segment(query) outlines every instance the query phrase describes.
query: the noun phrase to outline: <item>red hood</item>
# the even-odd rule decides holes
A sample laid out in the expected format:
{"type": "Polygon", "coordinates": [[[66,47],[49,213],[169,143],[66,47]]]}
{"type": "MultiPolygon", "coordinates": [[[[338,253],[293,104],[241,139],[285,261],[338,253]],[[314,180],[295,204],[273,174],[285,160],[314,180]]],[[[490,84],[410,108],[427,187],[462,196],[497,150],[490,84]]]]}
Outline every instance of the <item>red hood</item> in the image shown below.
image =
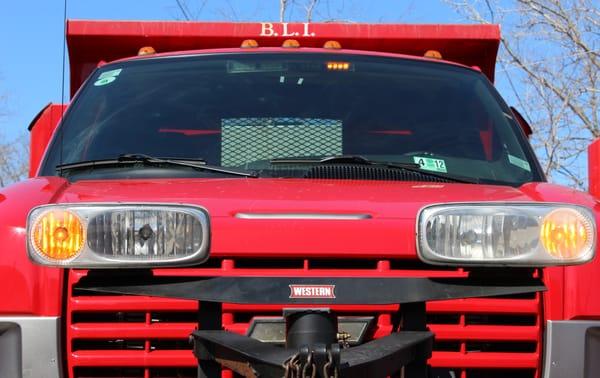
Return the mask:
{"type": "Polygon", "coordinates": [[[596,203],[588,194],[549,184],[527,184],[520,188],[486,185],[417,183],[411,182],[312,180],[299,179],[164,179],[160,180],[133,180],[81,181],[66,187],[56,198],[56,203],[99,202],[149,202],[194,204],[206,208],[210,214],[212,231],[211,256],[317,256],[394,257],[415,257],[415,221],[418,210],[427,204],[472,201],[546,201],[575,203],[593,207],[596,203]],[[240,213],[275,214],[368,214],[371,218],[350,220],[330,219],[244,219],[235,216],[240,213]]]}

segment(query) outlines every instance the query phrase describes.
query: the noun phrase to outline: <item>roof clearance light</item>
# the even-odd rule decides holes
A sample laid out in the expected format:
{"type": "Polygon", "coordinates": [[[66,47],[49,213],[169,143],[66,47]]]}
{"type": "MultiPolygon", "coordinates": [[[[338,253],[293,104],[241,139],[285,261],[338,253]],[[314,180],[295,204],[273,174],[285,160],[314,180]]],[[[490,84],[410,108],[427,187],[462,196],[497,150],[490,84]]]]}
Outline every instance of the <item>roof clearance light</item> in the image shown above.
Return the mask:
{"type": "Polygon", "coordinates": [[[326,64],[327,69],[333,71],[348,71],[350,68],[350,64],[351,63],[347,62],[328,61],[326,64]]]}
{"type": "Polygon", "coordinates": [[[566,204],[512,203],[460,203],[456,204],[434,205],[426,207],[420,212],[418,230],[418,252],[421,259],[427,263],[449,265],[506,266],[532,266],[575,265],[590,261],[594,257],[596,241],[596,227],[594,217],[590,210],[584,207],[566,204]]]}
{"type": "Polygon", "coordinates": [[[432,59],[442,59],[442,55],[439,51],[435,50],[429,50],[425,52],[424,57],[432,59]]]}
{"type": "Polygon", "coordinates": [[[152,47],[150,46],[146,46],[141,48],[138,50],[138,56],[140,56],[156,54],[156,50],[152,47]]]}
{"type": "Polygon", "coordinates": [[[340,49],[342,48],[341,44],[337,41],[333,40],[329,40],[324,43],[323,48],[330,49],[340,49]]]}
{"type": "Polygon", "coordinates": [[[69,260],[77,256],[83,248],[85,239],[84,227],[79,217],[70,211],[64,210],[51,210],[43,213],[36,218],[32,227],[31,238],[31,243],[35,252],[40,255],[59,264],[69,260]]]}
{"type": "Polygon", "coordinates": [[[257,41],[253,39],[247,39],[243,41],[240,47],[243,48],[258,48],[259,46],[257,41]]]}
{"type": "Polygon", "coordinates": [[[288,39],[284,41],[282,45],[283,48],[299,48],[300,46],[299,42],[297,40],[293,39],[288,39]]]}

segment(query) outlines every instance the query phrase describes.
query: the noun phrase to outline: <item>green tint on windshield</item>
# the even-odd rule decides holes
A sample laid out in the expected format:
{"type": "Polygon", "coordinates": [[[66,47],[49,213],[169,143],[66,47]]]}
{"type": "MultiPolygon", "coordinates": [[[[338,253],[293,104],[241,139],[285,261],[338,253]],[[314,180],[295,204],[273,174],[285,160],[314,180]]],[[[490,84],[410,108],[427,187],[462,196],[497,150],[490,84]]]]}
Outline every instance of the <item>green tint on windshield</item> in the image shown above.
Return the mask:
{"type": "Polygon", "coordinates": [[[542,180],[527,143],[512,118],[511,113],[482,74],[465,68],[434,62],[371,56],[311,53],[247,53],[146,59],[108,65],[97,71],[79,95],[62,124],[63,139],[62,154],[58,137],[53,143],[43,169],[45,174],[52,175],[61,158],[63,164],[100,159],[111,159],[123,154],[144,154],[159,157],[201,159],[212,165],[271,171],[271,176],[277,176],[277,168],[269,161],[281,158],[314,158],[342,155],[359,155],[371,160],[420,164],[422,170],[479,179],[488,182],[513,185],[542,180]]]}

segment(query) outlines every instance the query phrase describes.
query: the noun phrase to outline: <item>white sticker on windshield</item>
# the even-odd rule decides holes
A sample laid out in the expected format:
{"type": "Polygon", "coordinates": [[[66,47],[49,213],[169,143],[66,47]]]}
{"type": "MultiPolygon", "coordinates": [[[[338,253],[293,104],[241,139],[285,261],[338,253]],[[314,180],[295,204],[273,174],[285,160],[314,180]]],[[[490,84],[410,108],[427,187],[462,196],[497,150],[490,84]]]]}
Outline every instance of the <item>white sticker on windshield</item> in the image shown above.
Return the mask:
{"type": "Polygon", "coordinates": [[[526,161],[510,154],[508,154],[508,159],[511,164],[530,172],[531,170],[530,164],[526,161]]]}
{"type": "Polygon", "coordinates": [[[121,73],[122,69],[114,69],[116,70],[111,70],[101,73],[97,80],[94,82],[94,86],[103,86],[111,83],[115,81],[117,77],[121,73]]]}
{"type": "Polygon", "coordinates": [[[111,70],[101,73],[99,77],[98,76],[98,80],[103,79],[109,77],[115,77],[119,75],[121,73],[122,69],[113,69],[115,70],[111,70]]]}
{"type": "Polygon", "coordinates": [[[420,165],[421,169],[431,171],[438,172],[447,173],[446,165],[444,160],[425,157],[414,156],[413,158],[414,162],[420,165]]]}

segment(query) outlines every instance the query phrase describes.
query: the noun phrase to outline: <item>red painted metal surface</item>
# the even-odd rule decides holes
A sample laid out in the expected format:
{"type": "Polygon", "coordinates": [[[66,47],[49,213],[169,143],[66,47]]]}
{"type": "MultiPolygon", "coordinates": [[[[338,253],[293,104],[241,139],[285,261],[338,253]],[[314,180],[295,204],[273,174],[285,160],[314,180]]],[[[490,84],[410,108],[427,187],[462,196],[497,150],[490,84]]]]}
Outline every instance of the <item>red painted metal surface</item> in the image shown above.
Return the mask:
{"type": "Polygon", "coordinates": [[[600,199],[600,139],[597,139],[592,142],[588,148],[588,176],[589,190],[590,194],[595,197],[600,199]]]}
{"type": "MultiPolygon", "coordinates": [[[[437,202],[482,201],[561,201],[581,204],[595,208],[595,200],[588,195],[551,184],[534,183],[515,188],[480,185],[443,184],[427,185],[404,182],[368,182],[324,180],[169,179],[74,183],[60,193],[55,202],[97,202],[126,201],[131,198],[146,202],[174,202],[203,205],[211,215],[214,233],[211,253],[214,258],[225,257],[220,266],[207,268],[157,269],[154,274],[166,276],[284,276],[405,276],[455,277],[466,275],[462,270],[437,270],[422,266],[412,269],[397,269],[406,261],[414,260],[414,224],[418,210],[435,198],[437,202]],[[270,212],[369,213],[373,218],[365,221],[343,222],[250,220],[236,218],[235,214],[242,212],[270,212]],[[295,256],[303,258],[278,270],[273,268],[274,261],[263,257],[291,259],[295,256]],[[342,261],[353,257],[363,259],[364,266],[348,270],[342,261]],[[327,268],[310,256],[344,258],[331,261],[327,268]],[[354,233],[361,234],[359,238],[347,237],[354,233]],[[373,259],[394,258],[393,262],[373,259]],[[338,239],[331,236],[336,234],[345,236],[338,239]]],[[[74,296],[68,300],[67,327],[69,365],[72,372],[83,366],[136,366],[147,374],[154,368],[167,366],[163,356],[169,355],[183,367],[193,368],[195,361],[189,350],[160,350],[154,344],[183,338],[195,325],[187,318],[175,323],[153,321],[153,316],[162,313],[195,314],[197,303],[178,300],[142,297],[114,296],[74,296]],[[81,340],[100,342],[119,339],[142,340],[143,350],[128,351],[113,359],[114,351],[77,348],[81,340]],[[123,325],[98,321],[77,321],[72,314],[135,313],[147,320],[123,325]]],[[[439,341],[454,350],[438,349],[431,361],[433,366],[458,368],[466,378],[470,369],[530,369],[532,376],[539,374],[543,325],[541,294],[529,299],[472,299],[428,303],[429,314],[451,316],[451,324],[431,324],[432,329],[439,334],[439,341]],[[522,351],[480,352],[476,349],[491,343],[495,345],[519,345],[522,351]],[[470,323],[482,315],[516,320],[513,325],[509,320],[502,325],[470,323]]],[[[281,313],[281,306],[225,304],[223,321],[227,330],[244,334],[253,315],[276,315],[281,313]]],[[[334,311],[344,314],[377,314],[376,338],[391,332],[391,315],[399,306],[333,306],[334,311]]],[[[553,280],[552,292],[545,295],[555,317],[562,313],[562,284],[553,280]]],[[[86,271],[71,272],[72,285],[86,271]]],[[[556,277],[557,268],[547,270],[549,277],[556,277]]]]}
{"type": "MultiPolygon", "coordinates": [[[[60,314],[61,274],[59,270],[38,267],[29,262],[24,251],[24,230],[26,214],[33,206],[45,203],[130,201],[186,203],[204,205],[212,216],[214,233],[212,258],[225,258],[219,266],[210,268],[158,269],[155,274],[180,276],[225,275],[275,275],[388,277],[401,276],[457,277],[466,275],[462,270],[442,270],[418,265],[406,270],[403,264],[415,264],[414,225],[418,208],[433,202],[477,201],[475,200],[566,202],[582,204],[598,210],[596,201],[587,194],[549,184],[534,183],[515,188],[480,185],[446,184],[425,185],[417,183],[320,180],[264,179],[199,179],[121,180],[69,183],[59,178],[35,178],[3,190],[0,201],[4,242],[15,253],[0,261],[0,272],[9,284],[1,286],[3,301],[0,305],[2,313],[60,314]],[[264,212],[368,213],[373,217],[367,220],[322,222],[315,228],[310,221],[245,220],[234,217],[238,211],[264,212]],[[278,258],[286,258],[284,267],[274,268],[278,258]],[[346,237],[347,232],[360,234],[361,237],[346,237]],[[302,256],[295,262],[290,262],[294,256],[302,256]],[[349,260],[355,265],[351,268],[346,264],[349,260]],[[323,261],[325,256],[338,258],[323,261]],[[302,238],[316,240],[307,243],[302,238]]],[[[196,303],[169,299],[120,296],[73,296],[70,289],[66,314],[69,367],[117,364],[144,368],[177,362],[190,368],[194,362],[188,349],[163,350],[155,346],[179,340],[194,325],[188,316],[198,311],[196,303]],[[141,340],[140,350],[128,350],[115,360],[109,359],[115,351],[88,348],[79,341],[125,340],[141,340]],[[140,313],[143,319],[124,325],[102,321],[102,315],[140,313]],[[154,316],[163,313],[185,314],[180,321],[155,321],[154,316]],[[81,321],[80,314],[97,314],[101,317],[81,321]]],[[[539,371],[540,342],[542,335],[542,303],[539,297],[531,298],[472,299],[431,303],[426,307],[431,314],[451,316],[451,324],[430,322],[432,327],[453,350],[437,350],[431,364],[444,367],[454,360],[453,366],[465,372],[478,368],[495,369],[499,360],[504,367],[532,369],[532,375],[539,371]],[[507,342],[525,346],[524,352],[476,352],[483,343],[502,344],[507,342]],[[501,325],[471,323],[478,315],[497,316],[503,319],[518,319],[501,325]],[[518,323],[524,318],[531,320],[525,324],[518,323]]],[[[566,269],[594,269],[596,264],[581,267],[548,269],[543,273],[552,291],[545,295],[548,312],[553,318],[590,316],[595,311],[592,284],[582,290],[584,276],[588,282],[596,278],[573,274],[571,284],[578,292],[568,292],[564,299],[560,278],[566,269]]],[[[252,316],[281,314],[281,306],[238,305],[226,304],[223,321],[231,331],[244,333],[252,316]]],[[[391,313],[398,310],[398,306],[333,306],[334,310],[344,314],[377,314],[376,338],[391,331],[391,313]]],[[[71,272],[71,284],[87,272],[71,272]]]]}
{"type": "MultiPolygon", "coordinates": [[[[420,266],[406,268],[416,260],[414,226],[418,209],[430,203],[470,201],[514,201],[565,202],[587,206],[600,214],[600,141],[590,146],[590,189],[591,195],[551,184],[531,183],[518,188],[478,185],[319,180],[263,179],[257,180],[229,179],[115,180],[69,184],[60,178],[35,178],[0,191],[0,236],[5,253],[0,261],[0,314],[64,315],[66,356],[70,376],[99,376],[99,368],[130,367],[147,377],[161,368],[182,367],[192,372],[197,363],[185,341],[195,326],[193,320],[199,304],[189,301],[145,297],[76,295],[71,289],[86,271],[69,271],[66,290],[62,289],[63,271],[33,265],[26,256],[24,228],[27,214],[33,206],[49,203],[137,201],[197,204],[206,207],[211,215],[213,234],[211,257],[223,260],[218,268],[156,269],[158,275],[174,276],[279,275],[373,277],[464,277],[464,270],[437,270],[420,266]],[[252,220],[235,218],[237,212],[367,213],[373,218],[359,221],[252,220]],[[277,259],[298,259],[298,266],[276,267],[277,259]],[[355,261],[361,259],[362,269],[350,268],[343,261],[355,261]],[[328,268],[315,259],[331,258],[328,268]],[[66,312],[61,314],[61,306],[66,303],[66,312]]],[[[492,81],[500,34],[497,25],[410,25],[215,23],[68,21],[68,39],[71,68],[71,94],[100,62],[135,56],[139,48],[150,44],[160,52],[175,54],[186,50],[249,51],[237,49],[242,39],[255,38],[265,51],[292,51],[279,48],[284,38],[295,37],[305,48],[320,48],[325,40],[337,39],[345,49],[361,50],[380,55],[401,53],[420,57],[428,49],[440,50],[446,60],[479,67],[492,81]]],[[[502,370],[508,377],[514,369],[526,369],[534,377],[540,376],[544,319],[600,318],[600,306],[595,289],[600,286],[600,265],[597,261],[581,267],[548,268],[541,273],[550,291],[529,297],[470,299],[427,303],[430,327],[439,336],[431,366],[453,368],[464,378],[476,371],[502,370]]],[[[33,123],[32,138],[31,175],[35,174],[47,144],[65,107],[51,104],[33,123]]],[[[224,304],[223,325],[232,332],[245,333],[253,315],[281,315],[282,306],[224,304]]],[[[341,314],[373,314],[376,318],[374,337],[383,337],[392,330],[391,316],[399,306],[346,306],[328,306],[341,314]]],[[[179,129],[168,129],[164,132],[184,132],[179,129]]],[[[345,54],[349,50],[327,50],[345,54]]]]}
{"type": "Polygon", "coordinates": [[[39,315],[57,316],[61,313],[61,297],[63,271],[59,269],[42,267],[34,264],[28,259],[25,247],[25,234],[26,218],[30,209],[35,206],[52,202],[55,197],[66,184],[66,180],[53,177],[51,178],[36,178],[15,184],[0,191],[0,243],[2,250],[0,261],[0,314],[39,315]]]}
{"type": "MultiPolygon", "coordinates": [[[[596,256],[594,263],[579,266],[562,268],[561,272],[554,275],[556,281],[562,279],[562,286],[558,287],[562,290],[562,296],[557,292],[552,294],[556,301],[562,300],[563,308],[562,318],[567,319],[593,319],[600,320],[600,302],[598,299],[598,289],[600,286],[600,257],[596,256]]],[[[588,148],[588,172],[589,192],[596,200],[600,199],[600,139],[596,139],[588,148]]]]}
{"type": "MultiPolygon", "coordinates": [[[[196,204],[205,207],[211,216],[212,228],[211,255],[215,257],[303,257],[308,256],[329,257],[342,256],[366,257],[415,258],[414,226],[418,210],[431,202],[489,201],[528,201],[560,199],[565,202],[580,203],[592,207],[596,204],[591,197],[583,193],[578,196],[571,190],[548,184],[528,184],[520,188],[485,185],[453,184],[424,185],[412,182],[379,182],[334,180],[274,179],[228,179],[182,179],[83,181],[73,184],[62,193],[57,202],[71,203],[84,202],[125,202],[130,201],[196,204]],[[308,220],[242,219],[235,216],[239,212],[274,213],[347,213],[370,214],[373,218],[355,221],[314,219],[308,220]]],[[[247,274],[259,274],[254,266],[247,274]]]]}
{"type": "Polygon", "coordinates": [[[238,48],[244,39],[256,39],[260,46],[277,47],[287,38],[297,39],[303,47],[322,47],[327,40],[338,40],[345,49],[398,53],[422,57],[427,50],[439,50],[446,60],[479,67],[492,81],[500,36],[498,25],[434,25],[327,23],[321,24],[285,23],[226,23],[204,22],[101,21],[71,20],[67,26],[71,79],[71,94],[75,92],[100,61],[109,61],[134,56],[141,47],[152,46],[158,53],[205,49],[238,48]]]}
{"type": "Polygon", "coordinates": [[[48,144],[67,106],[63,104],[47,104],[34,118],[28,128],[30,132],[30,154],[29,177],[33,177],[37,175],[38,169],[45,152],[48,144]]]}

